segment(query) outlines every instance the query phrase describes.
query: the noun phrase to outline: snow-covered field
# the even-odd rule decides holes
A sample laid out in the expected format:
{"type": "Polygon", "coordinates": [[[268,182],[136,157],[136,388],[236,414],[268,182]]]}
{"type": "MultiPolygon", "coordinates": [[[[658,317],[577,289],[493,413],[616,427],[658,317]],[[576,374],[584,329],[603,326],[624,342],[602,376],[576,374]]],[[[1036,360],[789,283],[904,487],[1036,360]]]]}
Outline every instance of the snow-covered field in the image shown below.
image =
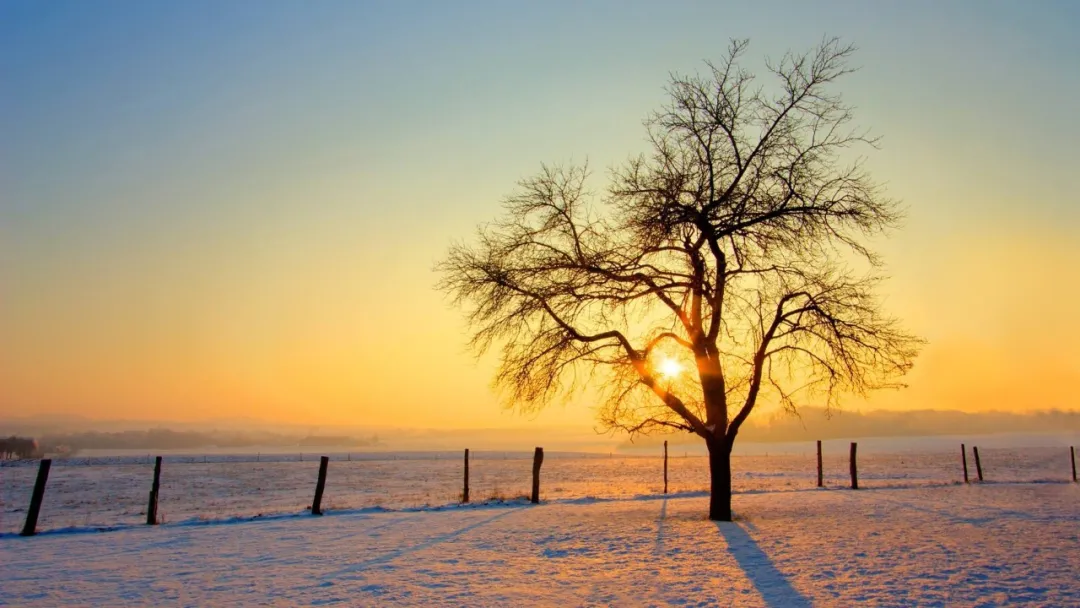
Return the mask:
{"type": "Polygon", "coordinates": [[[130,605],[555,606],[603,605],[636,606],[934,606],[1080,606],[1080,486],[1057,482],[864,489],[796,489],[736,495],[737,522],[717,524],[704,519],[706,497],[690,496],[552,500],[537,506],[520,503],[413,511],[337,511],[323,517],[295,515],[258,519],[132,527],[104,533],[47,533],[32,538],[0,537],[0,604],[21,606],[130,605]]]}
{"type": "MultiPolygon", "coordinates": [[[[165,456],[158,514],[167,524],[296,513],[310,506],[319,464],[316,455],[282,454],[269,455],[242,454],[210,456],[165,456]]],[[[449,505],[460,501],[462,468],[461,452],[332,454],[323,509],[337,511],[377,507],[399,509],[449,505]]],[[[145,456],[54,460],[38,525],[38,530],[120,528],[143,524],[152,477],[152,459],[145,456]]],[[[636,457],[556,453],[547,453],[542,470],[542,497],[546,500],[587,498],[624,498],[661,493],[663,487],[662,460],[658,455],[636,457]]],[[[958,444],[949,451],[875,451],[860,443],[859,470],[862,488],[936,486],[956,483],[963,479],[958,444]]],[[[804,443],[786,451],[736,456],[732,461],[736,493],[808,489],[817,484],[814,445],[804,443]]],[[[1064,481],[1070,478],[1068,447],[983,447],[981,453],[984,472],[988,481],[1064,481]]],[[[471,498],[475,501],[518,498],[529,492],[532,453],[480,452],[471,455],[471,498]]],[[[17,532],[23,525],[36,473],[36,462],[0,465],[0,536],[17,532]]],[[[709,489],[707,459],[673,450],[668,467],[671,492],[699,492],[709,489]]],[[[826,487],[846,487],[849,482],[846,443],[836,442],[826,445],[824,462],[826,487]]],[[[970,475],[975,479],[975,466],[969,452],[970,475]]]]}

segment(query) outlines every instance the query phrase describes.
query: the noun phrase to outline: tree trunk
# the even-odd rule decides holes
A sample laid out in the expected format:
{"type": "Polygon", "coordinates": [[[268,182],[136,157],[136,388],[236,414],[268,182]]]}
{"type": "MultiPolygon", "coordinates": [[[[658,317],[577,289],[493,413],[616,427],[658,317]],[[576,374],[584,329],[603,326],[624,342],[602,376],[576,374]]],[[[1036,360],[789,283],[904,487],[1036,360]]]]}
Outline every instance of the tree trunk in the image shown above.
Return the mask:
{"type": "Polygon", "coordinates": [[[732,494],[730,460],[730,446],[725,439],[712,439],[707,441],[709,456],[711,487],[710,492],[709,520],[717,521],[731,521],[732,517],[731,506],[731,498],[732,494]]]}

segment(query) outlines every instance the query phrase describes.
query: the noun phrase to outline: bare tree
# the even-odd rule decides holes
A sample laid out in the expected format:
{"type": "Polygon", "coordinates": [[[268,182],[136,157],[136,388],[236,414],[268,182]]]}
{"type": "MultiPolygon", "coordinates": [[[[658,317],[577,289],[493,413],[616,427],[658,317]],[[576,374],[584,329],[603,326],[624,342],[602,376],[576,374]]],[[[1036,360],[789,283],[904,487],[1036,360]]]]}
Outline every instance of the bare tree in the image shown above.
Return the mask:
{"type": "Polygon", "coordinates": [[[854,147],[876,147],[876,140],[852,125],[852,111],[831,88],[852,70],[847,63],[855,48],[828,38],[811,51],[766,63],[772,86],[759,85],[741,63],[748,42],[733,40],[725,57],[704,76],[671,76],[668,105],[645,120],[651,151],[613,170],[605,197],[587,191],[588,167],[545,167],[506,199],[503,219],[480,228],[476,243],[455,245],[437,268],[442,276],[439,286],[465,308],[475,351],[502,350],[495,382],[518,408],[536,408],[592,385],[605,397],[600,417],[605,427],[636,434],[664,428],[686,430],[703,438],[709,451],[712,486],[709,517],[718,521],[731,519],[730,451],[742,424],[762,399],[795,409],[797,403],[834,404],[839,395],[892,386],[911,367],[921,342],[882,312],[875,294],[882,262],[868,246],[867,239],[897,226],[902,214],[857,161],[844,162],[854,147]],[[679,361],[697,373],[676,375],[668,360],[679,361]]]}

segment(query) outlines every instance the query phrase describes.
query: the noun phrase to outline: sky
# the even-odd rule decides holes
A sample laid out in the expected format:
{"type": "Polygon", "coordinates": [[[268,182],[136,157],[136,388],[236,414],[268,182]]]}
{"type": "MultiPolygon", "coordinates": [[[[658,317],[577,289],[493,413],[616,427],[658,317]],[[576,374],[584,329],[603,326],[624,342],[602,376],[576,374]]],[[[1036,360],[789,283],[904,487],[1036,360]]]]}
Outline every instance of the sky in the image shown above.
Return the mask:
{"type": "Polygon", "coordinates": [[[562,2],[42,2],[0,1],[0,414],[190,421],[230,418],[295,423],[450,428],[550,425],[589,429],[594,423],[590,404],[581,399],[528,417],[503,410],[489,385],[495,361],[468,353],[462,317],[435,288],[433,266],[451,246],[500,213],[500,201],[541,164],[587,160],[599,173],[646,149],[641,119],[663,103],[668,73],[699,71],[706,59],[720,59],[730,38],[751,38],[750,61],[810,47],[828,34],[857,44],[859,70],[840,87],[862,124],[883,138],[867,165],[909,212],[904,229],[878,245],[892,277],[883,288],[888,308],[928,341],[904,390],[848,402],[850,408],[1003,410],[1080,409],[1074,388],[1080,381],[1080,273],[1080,198],[1074,188],[1080,121],[1074,110],[1080,91],[1080,5],[1070,2],[562,2]]]}

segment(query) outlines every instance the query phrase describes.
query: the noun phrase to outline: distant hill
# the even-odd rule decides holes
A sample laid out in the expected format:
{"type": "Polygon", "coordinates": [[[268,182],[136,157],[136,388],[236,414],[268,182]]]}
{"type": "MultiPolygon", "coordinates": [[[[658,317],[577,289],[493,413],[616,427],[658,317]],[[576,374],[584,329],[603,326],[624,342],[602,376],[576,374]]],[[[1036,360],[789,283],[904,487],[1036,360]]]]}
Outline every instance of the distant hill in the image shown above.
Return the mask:
{"type": "Polygon", "coordinates": [[[346,436],[325,436],[311,435],[302,439],[298,442],[298,446],[303,447],[335,447],[358,446],[370,446],[378,443],[377,435],[369,439],[358,439],[346,436]]]}
{"type": "Polygon", "coordinates": [[[215,448],[274,447],[373,446],[379,442],[377,436],[366,438],[356,438],[345,436],[300,436],[261,432],[250,432],[178,431],[160,428],[135,431],[105,432],[96,431],[46,434],[39,438],[39,443],[45,452],[55,452],[62,446],[73,452],[84,449],[107,450],[163,450],[215,448]]]}
{"type": "MultiPolygon", "coordinates": [[[[823,408],[800,408],[798,415],[785,412],[757,419],[750,417],[740,431],[737,442],[786,442],[853,438],[958,435],[983,435],[1003,433],[1027,433],[1080,432],[1080,411],[1047,410],[1028,413],[988,412],[965,412],[949,410],[921,410],[907,411],[875,410],[867,412],[839,411],[829,414],[823,408]]],[[[662,442],[665,436],[635,439],[635,447],[662,442]]],[[[674,436],[674,443],[697,443],[697,437],[683,433],[674,436]]]]}

